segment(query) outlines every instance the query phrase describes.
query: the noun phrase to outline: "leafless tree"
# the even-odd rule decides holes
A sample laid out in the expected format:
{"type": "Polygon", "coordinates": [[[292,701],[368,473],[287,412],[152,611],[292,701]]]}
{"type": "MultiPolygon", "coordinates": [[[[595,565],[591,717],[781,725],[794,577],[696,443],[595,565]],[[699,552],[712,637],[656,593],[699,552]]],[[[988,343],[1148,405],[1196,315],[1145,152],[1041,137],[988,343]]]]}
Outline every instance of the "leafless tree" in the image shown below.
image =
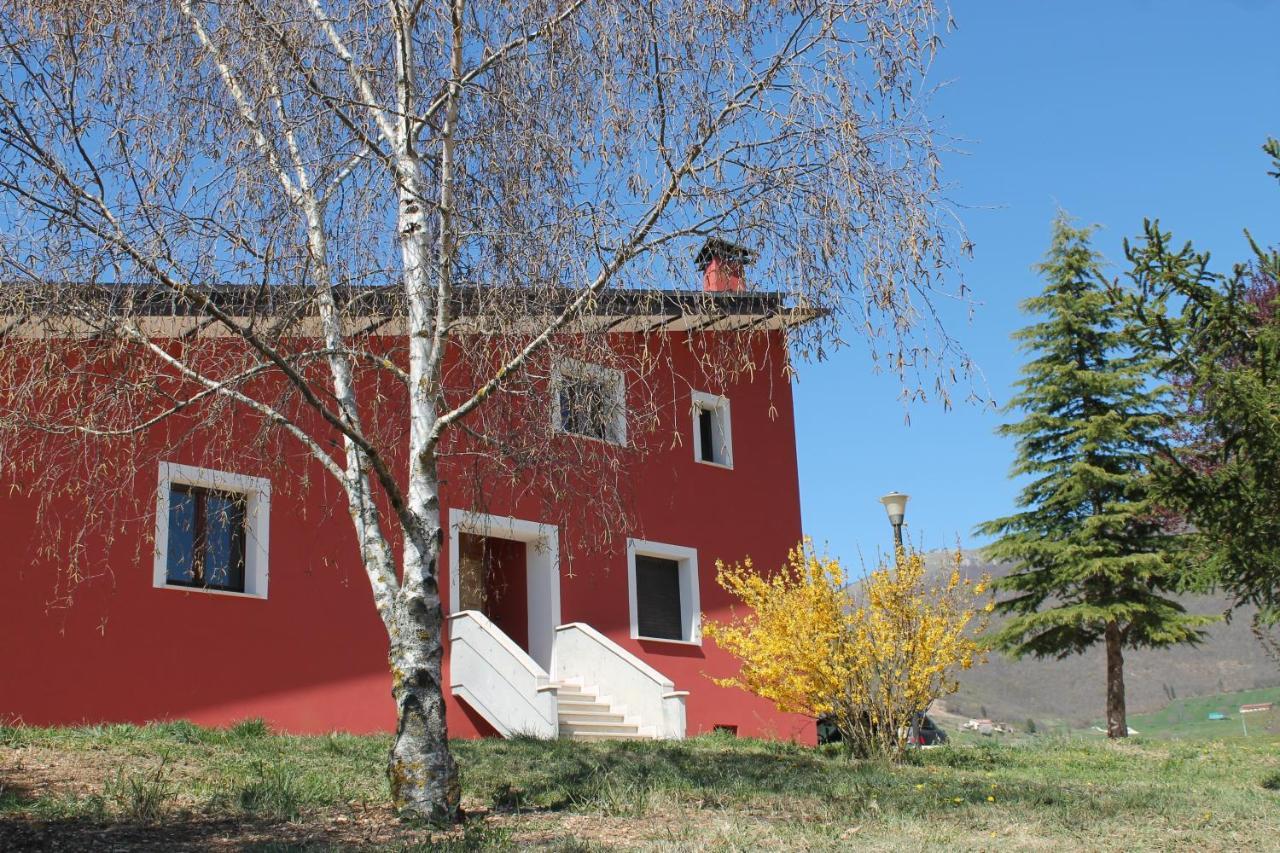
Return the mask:
{"type": "MultiPolygon", "coordinates": [[[[821,357],[842,343],[842,331],[867,338],[912,391],[950,372],[955,352],[933,309],[963,238],[943,202],[936,137],[920,105],[942,15],[931,0],[763,3],[668,0],[275,0],[3,0],[0,109],[4,347],[0,418],[13,434],[77,436],[75,447],[126,446],[171,421],[210,431],[233,415],[257,426],[259,443],[224,441],[224,454],[309,455],[344,497],[377,610],[387,628],[399,725],[388,768],[400,813],[441,821],[455,817],[460,789],[445,737],[439,585],[441,465],[452,458],[481,460],[480,491],[498,471],[539,468],[552,491],[600,487],[574,481],[557,453],[570,453],[529,416],[558,357],[628,363],[628,376],[651,376],[664,354],[609,306],[621,298],[630,317],[681,313],[716,320],[724,305],[691,289],[673,302],[668,290],[690,280],[691,254],[712,234],[755,250],[752,280],[815,319],[792,337],[795,352],[821,357]]],[[[748,332],[690,342],[705,370],[720,375],[754,368],[748,332]]],[[[617,471],[623,450],[602,449],[593,462],[617,471]]]]}

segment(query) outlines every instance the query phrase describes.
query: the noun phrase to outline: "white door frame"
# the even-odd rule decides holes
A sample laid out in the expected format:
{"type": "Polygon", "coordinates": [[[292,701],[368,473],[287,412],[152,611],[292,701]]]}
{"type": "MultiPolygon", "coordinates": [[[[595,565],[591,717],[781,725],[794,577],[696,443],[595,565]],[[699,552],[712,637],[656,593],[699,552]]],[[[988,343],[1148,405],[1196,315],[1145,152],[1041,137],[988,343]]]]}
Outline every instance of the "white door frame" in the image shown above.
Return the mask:
{"type": "Polygon", "coordinates": [[[448,614],[459,612],[459,533],[519,541],[526,544],[527,616],[529,655],[549,673],[555,629],[560,623],[560,582],[557,526],[508,517],[461,511],[448,512],[449,523],[449,583],[447,592],[448,614]]]}

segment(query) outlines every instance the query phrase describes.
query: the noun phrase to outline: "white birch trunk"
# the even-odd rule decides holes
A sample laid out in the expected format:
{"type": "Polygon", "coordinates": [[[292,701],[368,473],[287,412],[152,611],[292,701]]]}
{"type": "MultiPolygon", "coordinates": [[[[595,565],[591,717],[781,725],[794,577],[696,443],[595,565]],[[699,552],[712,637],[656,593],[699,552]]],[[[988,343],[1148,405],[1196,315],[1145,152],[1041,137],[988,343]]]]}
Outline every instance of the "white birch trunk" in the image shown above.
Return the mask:
{"type": "MultiPolygon", "coordinates": [[[[392,796],[398,812],[440,823],[457,819],[461,791],[455,764],[448,748],[442,668],[444,623],[438,578],[438,564],[442,539],[437,464],[433,438],[438,412],[435,393],[443,344],[438,335],[442,310],[450,294],[453,251],[453,131],[457,118],[458,77],[461,73],[461,0],[452,7],[453,66],[440,153],[439,235],[432,283],[423,163],[414,147],[412,127],[406,120],[399,124],[396,139],[399,188],[398,225],[407,306],[410,422],[407,504],[404,521],[403,574],[392,620],[387,623],[398,725],[389,765],[392,796]]],[[[397,59],[398,91],[402,115],[409,115],[413,68],[406,42],[397,59]]]]}
{"type": "Polygon", "coordinates": [[[389,764],[392,797],[399,813],[441,823],[456,819],[460,795],[456,766],[448,749],[442,671],[444,620],[438,580],[438,564],[442,537],[436,457],[428,441],[437,415],[430,374],[431,346],[435,301],[429,281],[425,215],[420,199],[421,167],[415,156],[401,157],[402,184],[399,223],[405,285],[408,295],[410,432],[409,477],[404,528],[403,578],[387,624],[390,641],[390,661],[398,722],[389,764]]]}
{"type": "MultiPolygon", "coordinates": [[[[344,439],[346,463],[344,485],[366,572],[390,641],[389,656],[397,714],[396,736],[387,764],[393,801],[400,814],[441,824],[456,822],[460,797],[456,768],[448,749],[442,678],[443,617],[436,576],[440,536],[435,459],[416,450],[411,461],[407,513],[417,524],[405,524],[404,575],[397,592],[393,561],[372,495],[367,459],[350,437],[344,439]]],[[[361,428],[350,359],[344,354],[345,335],[329,284],[326,244],[319,211],[313,202],[305,205],[309,226],[309,245],[318,267],[318,304],[336,398],[349,425],[361,428]]],[[[400,220],[412,329],[421,329],[425,275],[421,207],[414,198],[416,182],[406,182],[400,220]]],[[[429,395],[411,393],[412,435],[428,435],[434,414],[429,395]]],[[[406,160],[401,169],[411,175],[418,164],[406,160]]],[[[418,353],[411,353],[411,364],[423,362],[418,353]]]]}

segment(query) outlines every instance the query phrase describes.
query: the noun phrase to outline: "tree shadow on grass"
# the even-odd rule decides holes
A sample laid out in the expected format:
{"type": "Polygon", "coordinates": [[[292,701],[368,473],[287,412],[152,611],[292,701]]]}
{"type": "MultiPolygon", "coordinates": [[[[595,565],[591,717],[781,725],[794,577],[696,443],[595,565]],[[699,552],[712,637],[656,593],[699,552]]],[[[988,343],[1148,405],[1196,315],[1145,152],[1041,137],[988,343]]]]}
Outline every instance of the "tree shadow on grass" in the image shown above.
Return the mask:
{"type": "MultiPolygon", "coordinates": [[[[506,811],[602,806],[618,808],[620,796],[665,790],[686,793],[709,800],[719,800],[728,795],[833,794],[834,783],[831,772],[834,761],[814,751],[762,748],[758,750],[724,749],[678,742],[664,742],[584,744],[570,741],[543,742],[514,739],[501,746],[486,744],[484,750],[459,760],[471,793],[488,799],[493,808],[506,811]]],[[[839,783],[846,793],[851,783],[848,768],[839,783]]],[[[869,769],[868,776],[881,771],[869,769]]]]}
{"type": "Polygon", "coordinates": [[[813,749],[774,744],[742,742],[721,746],[706,738],[684,742],[604,743],[549,742],[517,739],[474,749],[460,747],[460,761],[469,795],[482,798],[497,812],[573,810],[618,815],[643,815],[656,795],[688,800],[705,809],[749,806],[755,799],[779,797],[829,804],[855,813],[866,807],[891,810],[906,816],[927,817],[941,807],[988,803],[995,798],[1005,806],[1052,807],[1096,805],[1101,792],[1048,778],[996,785],[984,771],[1005,766],[999,755],[930,755],[927,761],[918,755],[902,765],[851,759],[813,749]],[[964,767],[960,773],[935,774],[926,764],[964,767]]]}
{"type": "Polygon", "coordinates": [[[23,808],[36,800],[36,795],[31,785],[14,774],[0,770],[0,820],[6,813],[23,808]]]}

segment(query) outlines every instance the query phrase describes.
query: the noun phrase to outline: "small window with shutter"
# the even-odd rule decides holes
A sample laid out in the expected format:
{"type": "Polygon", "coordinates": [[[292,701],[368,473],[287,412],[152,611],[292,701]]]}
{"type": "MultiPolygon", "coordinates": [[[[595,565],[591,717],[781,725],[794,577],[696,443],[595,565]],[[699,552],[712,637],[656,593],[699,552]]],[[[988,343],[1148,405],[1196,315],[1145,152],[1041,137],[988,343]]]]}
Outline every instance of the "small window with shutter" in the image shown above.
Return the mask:
{"type": "Polygon", "coordinates": [[[698,644],[700,640],[696,550],[690,548],[631,539],[628,543],[628,559],[632,636],[636,639],[698,644]]]}
{"type": "Polygon", "coordinates": [[[695,391],[692,396],[693,422],[693,443],[695,459],[701,463],[728,468],[733,467],[732,440],[729,402],[726,397],[695,391]]]}
{"type": "Polygon", "coordinates": [[[641,636],[660,639],[684,640],[681,612],[679,562],[675,560],[638,555],[635,561],[635,566],[638,628],[641,636]]]}

